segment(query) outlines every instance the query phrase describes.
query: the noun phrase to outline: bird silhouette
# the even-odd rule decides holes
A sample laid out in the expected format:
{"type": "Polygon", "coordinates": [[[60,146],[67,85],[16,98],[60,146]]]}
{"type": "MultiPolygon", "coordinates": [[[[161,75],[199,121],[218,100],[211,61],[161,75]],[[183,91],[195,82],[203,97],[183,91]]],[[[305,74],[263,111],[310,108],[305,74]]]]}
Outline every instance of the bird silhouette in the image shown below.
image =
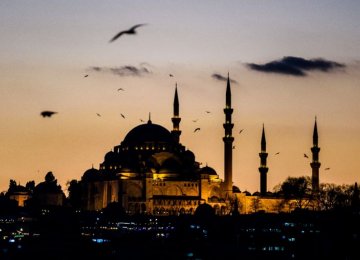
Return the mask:
{"type": "Polygon", "coordinates": [[[122,118],[126,119],[124,118],[126,117],[122,114],[120,114],[122,118]]]}
{"type": "Polygon", "coordinates": [[[169,77],[174,77],[173,74],[169,74],[169,77]]]}
{"type": "Polygon", "coordinates": [[[131,35],[136,34],[136,30],[138,27],[146,25],[147,24],[138,24],[136,25],[135,25],[129,29],[127,30],[121,31],[117,34],[109,41],[110,43],[114,41],[124,34],[129,34],[131,35]]]}
{"type": "Polygon", "coordinates": [[[124,89],[123,88],[119,88],[118,91],[124,91],[124,89]]]}
{"type": "Polygon", "coordinates": [[[140,119],[141,122],[146,122],[142,119],[140,119]]]}
{"type": "Polygon", "coordinates": [[[244,129],[241,129],[239,132],[239,134],[242,133],[244,129]]]}
{"type": "Polygon", "coordinates": [[[196,122],[199,120],[197,119],[191,121],[196,122]]]}
{"type": "Polygon", "coordinates": [[[84,75],[84,77],[88,77],[90,75],[86,74],[88,75],[84,75]]]}
{"type": "Polygon", "coordinates": [[[274,154],[277,155],[281,152],[277,152],[277,153],[274,154]]]}
{"type": "Polygon", "coordinates": [[[193,131],[196,132],[200,130],[200,128],[197,128],[193,131]]]}
{"type": "Polygon", "coordinates": [[[326,168],[323,170],[330,170],[330,168],[326,168]]]}
{"type": "Polygon", "coordinates": [[[232,149],[235,149],[235,146],[233,146],[232,149]]]}
{"type": "Polygon", "coordinates": [[[41,114],[41,116],[45,118],[46,117],[50,117],[58,112],[50,111],[42,111],[41,114]]]}
{"type": "Polygon", "coordinates": [[[207,113],[212,113],[209,111],[204,111],[207,113]]]}
{"type": "Polygon", "coordinates": [[[307,156],[308,155],[304,153],[304,157],[306,158],[310,158],[307,156]]]}
{"type": "Polygon", "coordinates": [[[101,117],[101,114],[97,113],[96,112],[97,116],[101,117]]]}

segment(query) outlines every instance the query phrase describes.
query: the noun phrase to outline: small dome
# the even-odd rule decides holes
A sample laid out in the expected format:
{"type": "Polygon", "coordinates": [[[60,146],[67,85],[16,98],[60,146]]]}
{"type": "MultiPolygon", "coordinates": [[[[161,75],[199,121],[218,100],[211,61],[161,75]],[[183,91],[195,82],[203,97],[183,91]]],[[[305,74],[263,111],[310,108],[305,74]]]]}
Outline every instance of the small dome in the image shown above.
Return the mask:
{"type": "Polygon", "coordinates": [[[212,168],[208,166],[206,166],[202,168],[197,172],[200,174],[216,175],[217,175],[216,171],[212,168]]]}
{"type": "Polygon", "coordinates": [[[239,188],[237,186],[233,186],[233,193],[240,193],[241,192],[239,188]]]}
{"type": "Polygon", "coordinates": [[[126,136],[122,144],[129,145],[142,144],[147,142],[162,143],[174,143],[174,140],[170,132],[165,128],[161,126],[156,124],[152,124],[150,120],[147,124],[143,124],[136,127],[131,130],[126,136]]]}
{"type": "Polygon", "coordinates": [[[94,168],[89,168],[91,169],[86,170],[83,175],[82,178],[82,180],[89,181],[93,180],[98,179],[100,171],[94,168]]]}
{"type": "Polygon", "coordinates": [[[112,151],[111,151],[107,153],[106,154],[104,158],[105,161],[110,162],[114,161],[115,160],[115,156],[116,156],[114,152],[112,151]]]}

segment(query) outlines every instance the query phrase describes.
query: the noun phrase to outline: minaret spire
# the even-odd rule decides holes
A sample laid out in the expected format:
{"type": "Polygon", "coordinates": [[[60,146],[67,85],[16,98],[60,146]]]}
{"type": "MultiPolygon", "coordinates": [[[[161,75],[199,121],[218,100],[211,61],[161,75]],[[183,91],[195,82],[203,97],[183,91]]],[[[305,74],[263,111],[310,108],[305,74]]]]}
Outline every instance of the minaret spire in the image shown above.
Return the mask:
{"type": "Polygon", "coordinates": [[[321,164],[319,161],[319,155],[320,149],[318,146],[318,137],[317,124],[317,120],[315,116],[315,121],[313,133],[313,147],[311,148],[312,154],[312,162],[310,163],[312,170],[312,188],[313,192],[317,192],[319,189],[319,169],[321,165],[321,164]]]}
{"type": "Polygon", "coordinates": [[[232,129],[234,125],[232,122],[232,120],[231,116],[233,112],[233,110],[231,107],[231,94],[230,81],[229,72],[228,75],[226,91],[226,102],[224,110],[225,118],[225,122],[223,126],[225,130],[225,136],[223,137],[224,145],[224,191],[229,194],[232,194],[232,185],[233,187],[232,178],[232,154],[233,146],[232,144],[234,140],[234,137],[232,137],[232,129]]]}
{"type": "Polygon", "coordinates": [[[313,134],[313,144],[314,146],[318,146],[318,138],[317,123],[317,119],[315,115],[315,122],[313,134]]]}
{"type": "Polygon", "coordinates": [[[148,124],[151,124],[152,123],[151,118],[151,112],[149,112],[149,115],[148,124]]]}
{"type": "Polygon", "coordinates": [[[259,153],[260,161],[260,165],[259,169],[260,175],[260,192],[261,196],[265,196],[267,192],[267,174],[268,170],[267,163],[267,158],[268,154],[266,151],[266,140],[265,136],[264,123],[263,125],[261,143],[261,152],[259,153]]]}
{"type": "Polygon", "coordinates": [[[226,108],[231,108],[231,92],[230,83],[229,72],[228,74],[227,82],[226,95],[226,108]]]}
{"type": "Polygon", "coordinates": [[[179,126],[181,119],[179,116],[179,102],[177,88],[177,82],[175,86],[175,91],[173,107],[173,115],[172,119],[173,125],[173,129],[171,132],[174,139],[178,144],[179,142],[181,132],[179,128],[179,126]]]}

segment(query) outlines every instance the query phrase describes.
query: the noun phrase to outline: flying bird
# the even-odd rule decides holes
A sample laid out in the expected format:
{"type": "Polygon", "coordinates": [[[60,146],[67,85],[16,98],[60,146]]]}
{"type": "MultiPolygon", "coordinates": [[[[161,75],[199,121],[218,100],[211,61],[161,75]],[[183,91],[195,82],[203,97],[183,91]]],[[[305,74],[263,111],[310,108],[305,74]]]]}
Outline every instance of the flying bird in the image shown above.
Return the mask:
{"type": "Polygon", "coordinates": [[[121,117],[125,119],[125,117],[122,113],[121,116],[121,117]]]}
{"type": "Polygon", "coordinates": [[[52,115],[57,113],[58,112],[50,111],[42,111],[41,114],[41,116],[45,118],[46,117],[51,117],[52,115]]]}
{"type": "Polygon", "coordinates": [[[97,113],[96,112],[97,116],[101,117],[101,114],[97,113]]]}
{"type": "Polygon", "coordinates": [[[241,129],[239,132],[239,134],[242,133],[244,129],[241,129]]]}
{"type": "Polygon", "coordinates": [[[193,131],[196,132],[200,130],[200,128],[197,128],[193,131]]]}
{"type": "Polygon", "coordinates": [[[146,122],[142,119],[140,119],[141,122],[146,122]]]}
{"type": "Polygon", "coordinates": [[[307,156],[308,155],[304,153],[304,157],[306,158],[310,158],[307,156]]]}
{"type": "Polygon", "coordinates": [[[169,77],[173,77],[173,74],[169,74],[169,77]]]}
{"type": "Polygon", "coordinates": [[[86,74],[88,75],[84,75],[84,77],[88,77],[90,75],[86,74]]]}
{"type": "Polygon", "coordinates": [[[197,119],[191,121],[196,122],[199,120],[197,119]]]}
{"type": "Polygon", "coordinates": [[[281,152],[277,152],[277,153],[274,154],[277,155],[281,152]]]}
{"type": "Polygon", "coordinates": [[[124,91],[124,89],[123,88],[119,88],[118,91],[124,91]]]}
{"type": "Polygon", "coordinates": [[[134,25],[134,26],[127,30],[121,31],[117,34],[109,41],[110,43],[114,41],[124,34],[136,34],[136,30],[138,27],[146,25],[147,24],[136,24],[138,25],[134,25]]]}
{"type": "Polygon", "coordinates": [[[330,168],[326,168],[323,170],[330,170],[330,168]]]}
{"type": "Polygon", "coordinates": [[[209,111],[204,111],[207,113],[212,113],[209,111]]]}
{"type": "Polygon", "coordinates": [[[235,146],[233,146],[232,149],[235,149],[235,146]]]}

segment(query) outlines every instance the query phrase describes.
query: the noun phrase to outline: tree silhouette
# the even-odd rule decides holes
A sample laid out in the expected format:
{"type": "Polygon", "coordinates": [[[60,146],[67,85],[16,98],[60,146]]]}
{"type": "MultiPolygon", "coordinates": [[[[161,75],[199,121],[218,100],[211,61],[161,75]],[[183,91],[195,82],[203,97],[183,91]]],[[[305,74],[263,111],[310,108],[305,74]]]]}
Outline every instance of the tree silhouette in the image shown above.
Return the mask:
{"type": "Polygon", "coordinates": [[[311,185],[311,181],[310,177],[306,176],[302,176],[300,177],[289,177],[281,184],[279,193],[282,195],[287,202],[294,201],[295,203],[295,207],[301,209],[308,205],[310,201],[312,194],[311,185]]]}
{"type": "Polygon", "coordinates": [[[33,192],[35,187],[35,182],[33,179],[32,181],[28,181],[25,186],[30,192],[33,192]]]}
{"type": "Polygon", "coordinates": [[[10,192],[10,193],[15,191],[17,187],[17,184],[15,180],[11,179],[10,179],[9,183],[9,187],[8,192],[10,192]]]}
{"type": "Polygon", "coordinates": [[[261,200],[257,195],[252,201],[251,203],[251,207],[252,211],[256,213],[257,212],[261,209],[262,205],[261,200]]]}
{"type": "Polygon", "coordinates": [[[82,194],[81,189],[81,181],[78,181],[74,179],[69,182],[68,183],[68,189],[69,195],[68,197],[70,205],[75,208],[80,208],[81,206],[81,198],[82,194]]]}

